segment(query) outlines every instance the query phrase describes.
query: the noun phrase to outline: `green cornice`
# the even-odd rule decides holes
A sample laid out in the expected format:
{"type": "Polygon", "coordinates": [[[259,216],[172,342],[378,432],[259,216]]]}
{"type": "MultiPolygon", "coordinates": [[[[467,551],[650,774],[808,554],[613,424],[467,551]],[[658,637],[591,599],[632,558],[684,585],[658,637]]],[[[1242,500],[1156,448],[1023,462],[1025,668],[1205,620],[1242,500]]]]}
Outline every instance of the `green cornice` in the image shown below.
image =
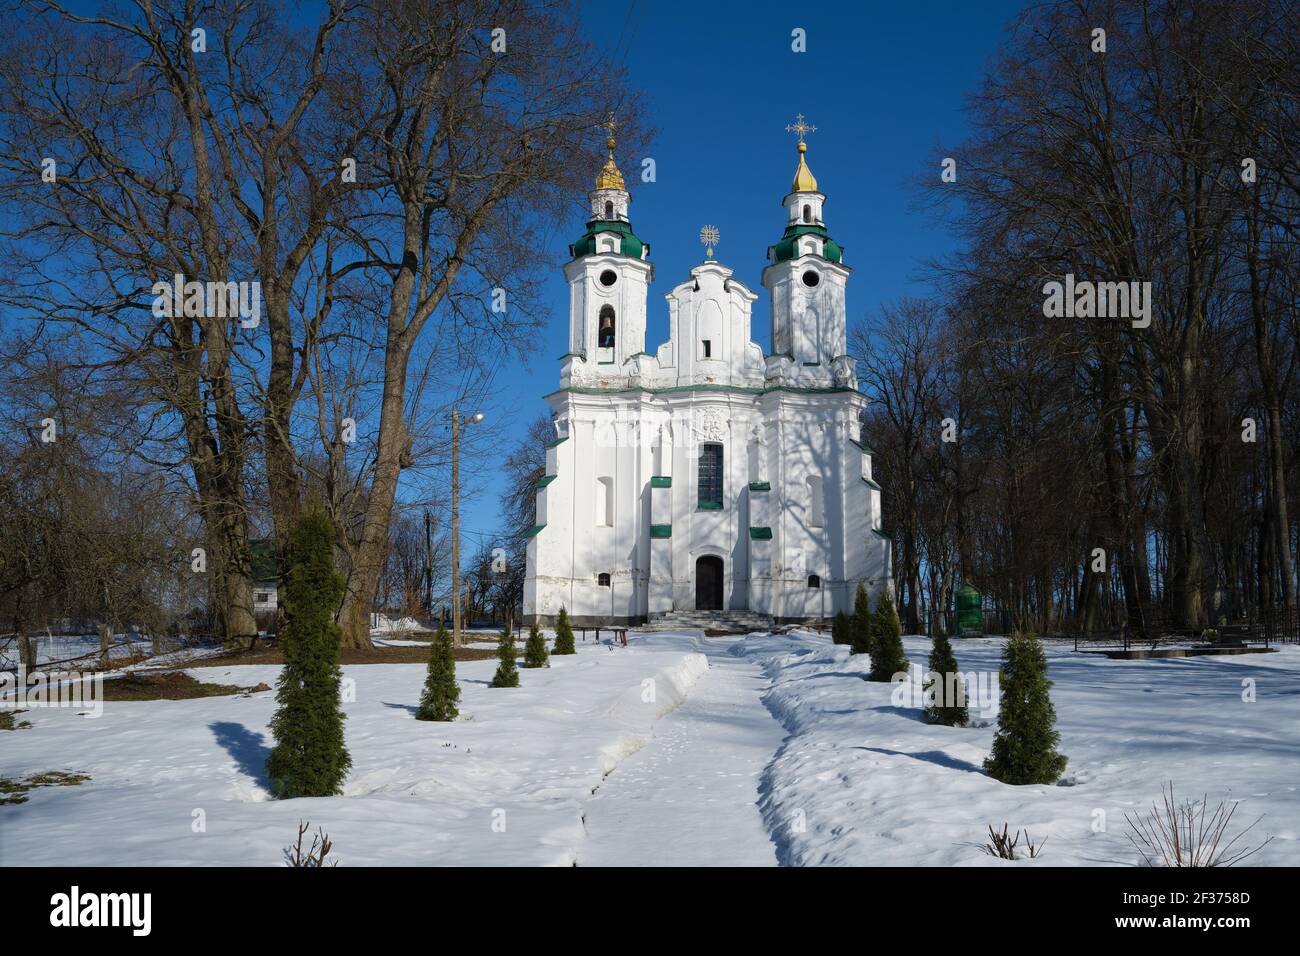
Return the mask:
{"type": "Polygon", "coordinates": [[[669,476],[652,476],[650,479],[650,488],[672,488],[672,478],[669,476]]]}
{"type": "Polygon", "coordinates": [[[794,224],[787,227],[780,241],[770,248],[771,262],[775,264],[795,258],[796,241],[799,236],[810,234],[816,235],[823,239],[823,254],[820,258],[837,263],[842,263],[842,248],[830,238],[824,226],[812,224],[794,224]]]}
{"type": "Polygon", "coordinates": [[[525,531],[525,537],[531,537],[535,536],[547,526],[544,524],[537,524],[525,531]]]}
{"type": "Polygon", "coordinates": [[[672,529],[671,524],[652,524],[650,527],[650,537],[653,539],[662,539],[671,538],[672,534],[672,529]]]}
{"type": "Polygon", "coordinates": [[[705,510],[707,511],[722,510],[724,505],[720,502],[708,501],[700,501],[697,506],[697,510],[705,510]]]}
{"type": "Polygon", "coordinates": [[[748,486],[751,492],[759,491],[760,492],[767,492],[771,490],[770,482],[766,481],[751,481],[748,486]]]}
{"type": "Polygon", "coordinates": [[[535,487],[539,489],[544,488],[556,479],[558,475],[545,475],[535,483],[535,487]]]}
{"type": "Polygon", "coordinates": [[[772,531],[770,527],[749,527],[750,538],[753,540],[770,540],[772,537],[772,531]]]}
{"type": "Polygon", "coordinates": [[[546,443],[545,448],[553,448],[568,440],[568,436],[566,434],[565,436],[561,436],[553,440],[546,443]]]}
{"type": "Polygon", "coordinates": [[[861,480],[865,483],[871,488],[878,491],[882,490],[881,486],[872,480],[863,476],[861,480]]]}
{"type": "Polygon", "coordinates": [[[856,446],[864,453],[870,455],[874,455],[874,451],[864,443],[855,439],[850,439],[851,443],[856,446]]]}
{"type": "Polygon", "coordinates": [[[590,220],[583,235],[569,247],[572,258],[576,259],[595,254],[596,248],[595,236],[604,233],[611,233],[619,236],[619,255],[641,260],[645,245],[633,232],[629,223],[618,220],[590,220]]]}
{"type": "Polygon", "coordinates": [[[888,541],[892,540],[891,536],[879,529],[873,527],[872,532],[879,538],[888,541]]]}

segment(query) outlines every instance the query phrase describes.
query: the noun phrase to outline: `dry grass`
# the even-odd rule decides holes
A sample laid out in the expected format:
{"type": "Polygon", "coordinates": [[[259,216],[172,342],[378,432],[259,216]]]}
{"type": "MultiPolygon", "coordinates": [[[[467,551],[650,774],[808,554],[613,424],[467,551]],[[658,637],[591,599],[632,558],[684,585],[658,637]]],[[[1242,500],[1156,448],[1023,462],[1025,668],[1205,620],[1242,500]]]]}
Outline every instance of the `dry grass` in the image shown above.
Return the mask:
{"type": "MultiPolygon", "coordinates": [[[[340,665],[408,663],[427,664],[430,652],[428,647],[388,647],[379,646],[367,649],[340,648],[340,665]]],[[[188,669],[200,667],[212,667],[253,664],[280,665],[284,663],[283,653],[278,647],[258,647],[251,652],[239,650],[186,662],[184,666],[188,669]]],[[[454,655],[456,660],[463,661],[491,659],[497,655],[495,649],[455,648],[454,655]]]]}
{"type": "Polygon", "coordinates": [[[1262,819],[1262,815],[1238,834],[1229,837],[1230,825],[1238,804],[1221,802],[1211,811],[1205,794],[1200,800],[1187,800],[1180,804],[1175,800],[1173,785],[1171,781],[1166,791],[1162,791],[1163,806],[1152,805],[1150,813],[1143,815],[1125,815],[1131,830],[1129,838],[1148,866],[1175,867],[1228,867],[1245,860],[1271,841],[1271,836],[1253,847],[1240,843],[1262,819]]]}
{"type": "Polygon", "coordinates": [[[103,701],[115,701],[185,700],[271,690],[268,685],[262,684],[252,687],[201,682],[183,672],[170,671],[153,673],[130,673],[118,678],[106,680],[103,685],[103,701]]]}
{"type": "Polygon", "coordinates": [[[56,786],[76,786],[91,779],[89,775],[64,771],[50,771],[43,773],[30,775],[23,781],[7,778],[0,778],[0,805],[25,803],[28,799],[27,793],[39,787],[56,786]]]}
{"type": "Polygon", "coordinates": [[[1017,830],[1015,834],[1009,834],[1009,826],[1006,822],[1000,834],[990,824],[989,829],[990,842],[981,847],[983,851],[994,857],[1007,860],[1024,859],[1024,855],[1017,857],[1016,851],[1020,838],[1024,837],[1024,848],[1021,854],[1027,854],[1028,859],[1037,859],[1046,843],[1046,839],[1035,845],[1027,831],[1017,830]]]}

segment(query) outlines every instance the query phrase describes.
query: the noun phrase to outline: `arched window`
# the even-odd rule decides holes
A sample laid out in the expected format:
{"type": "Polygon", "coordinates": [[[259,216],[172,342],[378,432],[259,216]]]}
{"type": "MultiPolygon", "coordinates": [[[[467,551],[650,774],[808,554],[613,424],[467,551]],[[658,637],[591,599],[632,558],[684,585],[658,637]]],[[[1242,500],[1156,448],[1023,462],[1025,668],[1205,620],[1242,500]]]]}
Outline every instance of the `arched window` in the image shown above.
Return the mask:
{"type": "Polygon", "coordinates": [[[605,213],[604,215],[606,220],[612,220],[614,217],[614,206],[612,201],[605,201],[605,213]]]}
{"type": "Polygon", "coordinates": [[[698,507],[702,509],[720,509],[723,505],[723,445],[714,443],[702,445],[699,462],[698,481],[698,507]]]}
{"type": "Polygon", "coordinates": [[[607,304],[600,308],[598,320],[598,347],[603,348],[613,348],[615,344],[615,312],[613,307],[607,304]]]}
{"type": "Polygon", "coordinates": [[[819,575],[815,574],[808,575],[807,584],[808,588],[814,589],[818,589],[821,587],[821,583],[819,575]]]}
{"type": "Polygon", "coordinates": [[[602,572],[597,575],[597,580],[598,586],[606,587],[610,587],[610,574],[606,572],[602,572]]]}
{"type": "Polygon", "coordinates": [[[802,221],[809,224],[812,220],[811,213],[811,208],[809,204],[805,204],[802,209],[802,221]]]}

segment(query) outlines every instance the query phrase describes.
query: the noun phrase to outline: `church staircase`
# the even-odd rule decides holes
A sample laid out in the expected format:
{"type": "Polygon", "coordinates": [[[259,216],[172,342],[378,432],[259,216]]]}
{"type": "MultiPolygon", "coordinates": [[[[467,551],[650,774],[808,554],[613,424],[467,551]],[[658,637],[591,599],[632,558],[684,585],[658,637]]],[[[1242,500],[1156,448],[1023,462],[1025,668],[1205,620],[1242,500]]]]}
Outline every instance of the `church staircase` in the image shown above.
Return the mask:
{"type": "Polygon", "coordinates": [[[771,631],[775,625],[772,617],[747,610],[674,610],[653,618],[639,629],[649,631],[678,631],[703,630],[739,634],[771,631]]]}

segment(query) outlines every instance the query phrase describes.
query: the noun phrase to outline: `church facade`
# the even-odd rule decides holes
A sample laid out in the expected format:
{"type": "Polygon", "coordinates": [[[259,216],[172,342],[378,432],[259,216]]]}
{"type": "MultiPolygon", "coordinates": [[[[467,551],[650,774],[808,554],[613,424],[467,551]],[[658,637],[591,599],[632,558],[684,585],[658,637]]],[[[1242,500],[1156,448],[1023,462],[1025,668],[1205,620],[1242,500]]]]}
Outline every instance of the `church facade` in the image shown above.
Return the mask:
{"type": "Polygon", "coordinates": [[[800,117],[799,159],[791,191],[784,199],[785,233],[770,249],[761,280],[770,297],[772,355],[751,340],[751,308],[758,296],[708,251],[706,259],[667,294],[670,337],[652,352],[646,350],[647,293],[653,274],[648,245],[635,234],[628,216],[629,196],[611,152],[591,194],[591,217],[564,270],[569,287],[569,349],[561,359],[559,389],[547,396],[556,430],[546,450],[546,474],[538,481],[535,525],[529,529],[524,617],[551,624],[563,606],[576,624],[641,623],[674,610],[744,609],[785,621],[825,617],[850,608],[859,581],[873,594],[890,584],[890,546],[881,526],[881,489],[872,478],[871,451],[860,439],[860,415],[866,404],[846,349],[845,289],[851,273],[823,221],[824,198],[807,164],[800,117]]]}

